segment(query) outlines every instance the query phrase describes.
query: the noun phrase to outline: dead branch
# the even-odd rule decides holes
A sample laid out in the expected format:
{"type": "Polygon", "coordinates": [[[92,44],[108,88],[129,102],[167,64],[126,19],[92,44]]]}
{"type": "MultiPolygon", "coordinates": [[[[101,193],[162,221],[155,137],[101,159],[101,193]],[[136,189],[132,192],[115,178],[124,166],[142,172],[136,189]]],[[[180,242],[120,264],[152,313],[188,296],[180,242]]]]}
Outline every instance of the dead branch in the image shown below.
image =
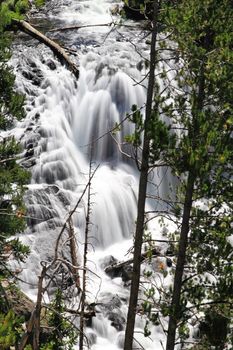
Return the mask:
{"type": "Polygon", "coordinates": [[[99,167],[99,165],[98,165],[93,172],[90,177],[87,184],[86,185],[79,199],[74,207],[70,212],[67,219],[64,224],[59,234],[56,242],[55,251],[55,256],[53,261],[51,264],[51,265],[57,260],[58,256],[58,249],[60,240],[65,230],[66,230],[67,224],[77,209],[83,198],[85,194],[89,187],[89,185],[91,182],[95,174],[99,167]]]}
{"type": "Polygon", "coordinates": [[[125,27],[134,29],[138,28],[136,26],[123,24],[112,22],[108,23],[98,24],[91,24],[79,26],[78,25],[70,26],[59,28],[50,29],[49,32],[65,31],[74,30],[78,30],[83,28],[100,27],[109,27],[113,25],[119,27],[125,27]]]}
{"type": "Polygon", "coordinates": [[[59,28],[50,29],[49,32],[65,31],[72,30],[78,30],[83,28],[96,27],[103,27],[110,26],[115,23],[111,22],[110,23],[98,24],[93,24],[78,26],[79,25],[70,26],[59,28]]]}
{"type": "Polygon", "coordinates": [[[57,43],[53,40],[50,39],[32,26],[27,22],[23,20],[18,20],[14,19],[13,22],[19,29],[27,34],[28,34],[42,43],[49,47],[60,61],[61,63],[66,65],[69,70],[75,75],[78,80],[79,77],[79,70],[77,66],[72,62],[70,58],[66,53],[64,49],[57,43]]]}

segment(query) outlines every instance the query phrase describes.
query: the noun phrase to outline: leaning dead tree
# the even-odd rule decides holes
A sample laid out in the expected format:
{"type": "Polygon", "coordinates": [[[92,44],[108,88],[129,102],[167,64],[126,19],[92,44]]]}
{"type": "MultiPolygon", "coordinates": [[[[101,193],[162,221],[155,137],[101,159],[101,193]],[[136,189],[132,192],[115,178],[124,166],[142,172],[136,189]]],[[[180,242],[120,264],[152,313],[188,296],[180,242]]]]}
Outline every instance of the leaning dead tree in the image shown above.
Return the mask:
{"type": "MultiPolygon", "coordinates": [[[[50,263],[46,262],[41,262],[42,268],[41,274],[38,278],[38,286],[37,299],[29,320],[26,325],[26,331],[22,336],[17,350],[23,350],[27,344],[32,343],[33,350],[39,350],[41,345],[40,340],[41,329],[44,327],[41,324],[41,314],[42,308],[50,310],[50,306],[42,303],[45,292],[48,292],[52,282],[54,282],[59,271],[67,269],[69,275],[69,279],[72,279],[74,286],[79,294],[81,292],[81,310],[72,310],[72,314],[76,314],[80,319],[80,324],[83,324],[82,331],[78,330],[82,335],[82,344],[83,344],[85,335],[83,331],[84,327],[84,319],[95,316],[95,312],[85,311],[86,265],[85,260],[82,268],[78,262],[75,234],[72,221],[72,215],[76,212],[86,193],[88,197],[86,221],[84,257],[87,255],[87,243],[88,229],[90,222],[90,190],[91,182],[98,168],[98,166],[92,173],[90,169],[88,181],[74,208],[70,211],[68,216],[61,229],[56,241],[55,247],[54,258],[50,263]],[[68,237],[65,241],[70,253],[70,259],[64,258],[60,246],[64,247],[64,242],[61,241],[65,233],[68,233],[68,237]],[[80,284],[79,270],[84,270],[83,282],[82,286],[84,290],[82,291],[80,284]]],[[[66,307],[65,311],[68,315],[71,312],[66,307]]]]}
{"type": "Polygon", "coordinates": [[[18,20],[14,19],[13,22],[19,29],[32,37],[36,39],[40,42],[44,44],[51,49],[56,56],[60,61],[62,64],[66,65],[69,70],[75,75],[78,80],[79,77],[79,70],[75,63],[71,60],[69,56],[61,46],[53,40],[49,38],[45,35],[36,29],[30,24],[27,22],[23,20],[18,20]]]}

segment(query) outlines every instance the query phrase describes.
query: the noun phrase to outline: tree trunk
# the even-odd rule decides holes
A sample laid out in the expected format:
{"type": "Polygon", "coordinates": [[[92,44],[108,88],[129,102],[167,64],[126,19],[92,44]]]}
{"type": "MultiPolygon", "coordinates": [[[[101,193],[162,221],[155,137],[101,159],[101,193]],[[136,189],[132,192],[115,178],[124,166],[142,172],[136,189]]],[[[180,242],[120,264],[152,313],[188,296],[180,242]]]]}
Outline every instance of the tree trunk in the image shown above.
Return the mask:
{"type": "Polygon", "coordinates": [[[150,149],[149,124],[151,117],[153,99],[155,78],[156,53],[157,31],[157,22],[159,10],[159,5],[157,0],[154,1],[153,24],[150,58],[150,69],[148,86],[145,119],[145,127],[143,144],[142,159],[140,178],[139,185],[136,228],[134,246],[133,269],[133,276],[131,285],[129,305],[125,335],[124,350],[132,350],[135,321],[139,287],[140,277],[141,251],[143,239],[144,225],[145,207],[147,184],[149,165],[149,153],[150,149]]]}
{"type": "Polygon", "coordinates": [[[13,23],[17,25],[18,28],[27,34],[38,40],[42,43],[43,43],[50,48],[60,61],[61,63],[66,65],[71,72],[75,75],[78,80],[79,76],[79,70],[76,65],[72,62],[70,58],[66,53],[64,49],[58,44],[43,34],[33,27],[27,22],[23,20],[13,20],[13,23]]]}
{"type": "MultiPolygon", "coordinates": [[[[176,328],[181,317],[180,308],[180,298],[182,286],[182,281],[186,257],[186,253],[188,242],[189,227],[195,181],[198,176],[195,163],[189,171],[187,182],[183,212],[178,254],[177,263],[174,280],[173,292],[171,306],[171,313],[169,319],[166,350],[174,350],[176,334],[176,328]]],[[[198,146],[198,137],[200,132],[199,127],[199,120],[198,115],[203,110],[205,95],[205,62],[203,61],[200,67],[200,75],[198,85],[198,91],[196,95],[194,94],[194,99],[192,109],[192,124],[189,131],[189,136],[192,141],[192,149],[195,150],[198,146]]]]}
{"type": "Polygon", "coordinates": [[[77,255],[76,246],[75,236],[74,229],[72,221],[72,218],[70,218],[68,222],[69,228],[68,230],[69,240],[70,253],[71,257],[72,267],[71,269],[76,287],[79,293],[81,290],[80,283],[80,279],[78,266],[79,266],[77,255]]]}
{"type": "Polygon", "coordinates": [[[34,316],[34,323],[33,342],[33,350],[39,350],[40,348],[40,325],[41,309],[42,305],[43,289],[43,281],[45,277],[47,270],[46,266],[43,266],[42,273],[41,271],[41,276],[39,276],[38,287],[37,299],[35,311],[34,316]]]}
{"type": "Polygon", "coordinates": [[[91,203],[91,162],[90,160],[89,171],[88,193],[87,194],[88,198],[87,207],[86,221],[85,234],[84,249],[83,276],[82,291],[81,300],[81,304],[80,321],[80,325],[79,346],[79,350],[83,350],[84,346],[84,337],[85,317],[85,312],[86,292],[86,281],[87,275],[86,277],[87,267],[87,263],[88,243],[89,227],[90,223],[91,203]]]}
{"type": "Polygon", "coordinates": [[[180,238],[180,242],[179,247],[177,264],[175,273],[173,293],[171,307],[171,314],[169,320],[168,332],[166,350],[173,350],[175,345],[175,339],[177,324],[179,320],[180,316],[180,300],[182,281],[183,274],[186,256],[186,252],[188,241],[188,237],[190,216],[192,205],[192,201],[194,186],[194,176],[189,172],[187,183],[186,193],[182,223],[180,238]]]}

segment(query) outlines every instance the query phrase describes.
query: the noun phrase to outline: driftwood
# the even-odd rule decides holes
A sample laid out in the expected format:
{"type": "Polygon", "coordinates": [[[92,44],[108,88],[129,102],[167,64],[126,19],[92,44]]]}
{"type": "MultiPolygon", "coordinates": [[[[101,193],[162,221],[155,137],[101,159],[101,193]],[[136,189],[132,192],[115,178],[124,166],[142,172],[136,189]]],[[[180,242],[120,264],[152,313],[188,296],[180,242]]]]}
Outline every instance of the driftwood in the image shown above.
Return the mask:
{"type": "MultiPolygon", "coordinates": [[[[122,269],[124,267],[129,265],[133,263],[133,258],[132,258],[123,262],[117,263],[112,264],[106,267],[105,269],[105,273],[109,274],[116,273],[122,269]]],[[[154,248],[149,251],[146,252],[141,255],[141,263],[145,260],[151,257],[160,256],[161,256],[160,252],[155,248],[154,248]]]]}
{"type": "MultiPolygon", "coordinates": [[[[95,310],[91,310],[89,311],[85,311],[82,316],[86,319],[91,319],[91,318],[96,316],[96,314],[95,310]]],[[[65,311],[70,314],[74,315],[81,316],[81,312],[76,310],[71,309],[67,309],[66,307],[65,311]]]]}
{"type": "Polygon", "coordinates": [[[52,29],[49,30],[49,32],[65,31],[74,30],[78,30],[84,28],[99,27],[103,27],[110,26],[114,23],[112,21],[111,23],[101,24],[95,24],[85,25],[79,26],[81,25],[76,25],[64,27],[52,29]]]}
{"type": "Polygon", "coordinates": [[[75,75],[78,80],[79,76],[79,71],[78,67],[74,64],[63,48],[57,43],[54,41],[50,39],[32,26],[27,22],[23,20],[14,20],[13,23],[21,30],[27,34],[28,34],[42,43],[43,43],[53,51],[53,52],[60,61],[61,63],[66,65],[71,72],[75,75]]]}

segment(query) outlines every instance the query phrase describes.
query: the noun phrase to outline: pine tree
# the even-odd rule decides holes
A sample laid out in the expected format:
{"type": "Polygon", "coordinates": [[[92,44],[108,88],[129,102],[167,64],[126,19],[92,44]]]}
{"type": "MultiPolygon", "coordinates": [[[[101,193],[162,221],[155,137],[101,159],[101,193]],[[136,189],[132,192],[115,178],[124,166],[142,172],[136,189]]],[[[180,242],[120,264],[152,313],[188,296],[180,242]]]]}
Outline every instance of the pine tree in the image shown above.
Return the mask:
{"type": "Polygon", "coordinates": [[[0,243],[0,317],[1,321],[0,334],[0,347],[3,349],[15,344],[19,335],[20,324],[24,321],[16,317],[8,302],[6,290],[9,286],[10,282],[14,276],[14,272],[8,267],[8,260],[13,257],[18,260],[23,260],[29,251],[17,238],[10,238],[20,232],[25,228],[25,210],[23,201],[24,185],[28,182],[29,174],[20,167],[17,160],[21,151],[21,147],[13,137],[5,136],[4,132],[13,126],[14,122],[24,117],[25,115],[23,107],[24,101],[24,97],[14,91],[14,87],[15,77],[8,63],[10,56],[10,47],[11,41],[10,36],[6,30],[10,24],[13,13],[18,16],[22,4],[14,3],[17,12],[14,12],[13,2],[8,1],[0,3],[0,130],[3,136],[0,136],[0,234],[1,238],[0,243]]]}
{"type": "Polygon", "coordinates": [[[173,38],[178,44],[179,54],[184,63],[176,77],[178,87],[182,91],[175,99],[175,108],[180,111],[177,122],[187,130],[179,141],[179,145],[173,154],[172,169],[185,179],[181,183],[180,187],[185,195],[183,209],[181,206],[182,221],[171,308],[168,333],[167,350],[173,350],[175,342],[175,331],[178,326],[182,326],[182,320],[188,320],[191,315],[186,303],[190,302],[198,308],[205,300],[226,306],[228,318],[230,305],[232,283],[230,277],[232,270],[232,265],[228,262],[230,251],[230,245],[227,238],[230,234],[230,225],[232,214],[232,185],[231,181],[232,173],[232,129],[233,125],[232,108],[233,77],[231,68],[233,60],[232,49],[232,3],[226,0],[220,3],[214,0],[198,1],[189,0],[180,2],[175,8],[167,10],[167,23],[173,31],[173,38]],[[197,205],[197,200],[205,200],[208,208],[203,209],[197,205]],[[215,283],[208,277],[208,273],[215,277],[215,283]],[[192,267],[192,272],[187,269],[187,265],[192,267]],[[222,293],[224,288],[226,295],[222,293]]]}
{"type": "MultiPolygon", "coordinates": [[[[230,1],[225,0],[220,3],[216,0],[196,1],[192,0],[171,2],[166,0],[159,2],[162,8],[160,20],[163,28],[175,45],[162,42],[159,51],[169,49],[173,58],[166,57],[166,61],[170,60],[176,73],[171,84],[164,71],[163,77],[166,91],[160,99],[155,85],[154,104],[152,110],[150,128],[148,135],[150,139],[150,168],[156,163],[159,155],[161,161],[167,164],[180,181],[176,190],[176,201],[170,203],[173,208],[173,214],[180,227],[177,231],[175,239],[179,241],[176,250],[174,285],[172,290],[170,303],[166,300],[166,306],[159,311],[169,318],[167,350],[173,350],[177,339],[184,344],[189,335],[188,323],[194,314],[199,321],[207,347],[214,346],[222,349],[230,336],[229,320],[232,306],[232,265],[229,261],[232,249],[228,239],[231,233],[232,203],[232,131],[233,127],[232,106],[233,79],[232,74],[232,5],[230,1]],[[220,337],[213,337],[214,327],[221,318],[225,326],[220,337]],[[161,121],[162,114],[169,120],[170,127],[161,121]],[[201,312],[205,313],[205,319],[201,321],[198,316],[201,312]],[[180,129],[179,134],[175,135],[173,129],[180,129]],[[157,104],[159,113],[153,113],[157,104]],[[166,142],[168,136],[172,142],[166,142]]],[[[136,236],[134,246],[139,245],[136,236]]],[[[132,344],[124,348],[132,350],[132,344]]],[[[128,312],[135,313],[135,308],[128,312]]],[[[144,126],[137,129],[145,130],[144,126]]]]}

